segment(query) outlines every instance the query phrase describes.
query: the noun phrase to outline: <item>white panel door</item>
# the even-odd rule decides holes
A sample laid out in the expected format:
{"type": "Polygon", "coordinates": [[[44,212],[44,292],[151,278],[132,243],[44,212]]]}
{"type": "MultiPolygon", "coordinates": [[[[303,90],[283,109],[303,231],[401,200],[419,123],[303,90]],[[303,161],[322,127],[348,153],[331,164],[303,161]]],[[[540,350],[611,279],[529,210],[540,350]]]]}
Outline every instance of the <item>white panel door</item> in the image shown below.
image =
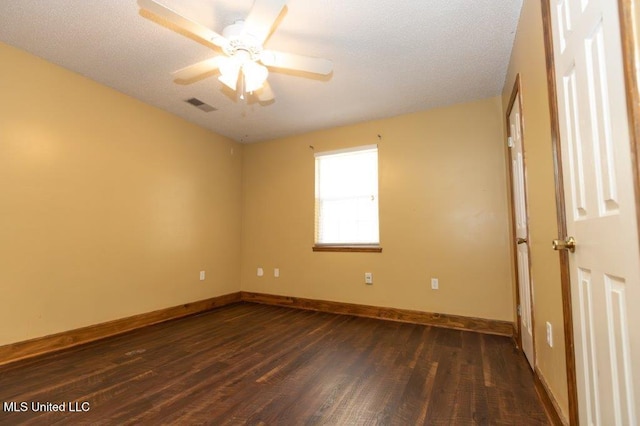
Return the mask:
{"type": "Polygon", "coordinates": [[[551,0],[554,52],[568,236],[576,237],[575,253],[569,253],[579,417],[580,425],[637,425],[640,402],[640,262],[625,94],[617,0],[551,0]]]}
{"type": "Polygon", "coordinates": [[[519,289],[519,299],[520,331],[522,348],[530,365],[534,369],[534,350],[532,316],[532,298],[530,278],[530,264],[528,242],[528,217],[526,199],[524,156],[522,137],[522,119],[520,107],[520,94],[518,93],[515,98],[509,117],[510,154],[512,166],[512,178],[513,198],[515,221],[517,270],[519,289]]]}

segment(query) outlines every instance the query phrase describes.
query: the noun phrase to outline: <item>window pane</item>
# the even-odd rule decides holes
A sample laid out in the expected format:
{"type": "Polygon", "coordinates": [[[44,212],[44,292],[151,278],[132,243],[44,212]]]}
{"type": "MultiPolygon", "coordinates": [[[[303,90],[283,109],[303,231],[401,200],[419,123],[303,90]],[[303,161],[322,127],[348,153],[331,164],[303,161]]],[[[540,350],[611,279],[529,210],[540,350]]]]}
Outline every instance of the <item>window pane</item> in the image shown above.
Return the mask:
{"type": "Polygon", "coordinates": [[[323,244],[379,244],[378,215],[378,178],[377,149],[368,147],[362,150],[331,154],[318,154],[316,158],[316,243],[323,244]]]}

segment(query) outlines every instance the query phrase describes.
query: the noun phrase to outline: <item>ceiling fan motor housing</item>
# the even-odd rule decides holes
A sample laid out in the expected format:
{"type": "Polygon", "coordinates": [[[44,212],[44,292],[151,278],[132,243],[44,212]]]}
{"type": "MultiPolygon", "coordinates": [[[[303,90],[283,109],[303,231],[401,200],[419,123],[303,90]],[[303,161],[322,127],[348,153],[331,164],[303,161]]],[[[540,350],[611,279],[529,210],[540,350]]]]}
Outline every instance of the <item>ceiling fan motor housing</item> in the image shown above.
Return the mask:
{"type": "Polygon", "coordinates": [[[251,35],[244,32],[244,20],[239,20],[223,29],[222,35],[229,41],[223,48],[224,53],[230,56],[234,56],[240,51],[248,52],[250,60],[255,61],[259,60],[263,49],[262,45],[255,40],[251,35]]]}

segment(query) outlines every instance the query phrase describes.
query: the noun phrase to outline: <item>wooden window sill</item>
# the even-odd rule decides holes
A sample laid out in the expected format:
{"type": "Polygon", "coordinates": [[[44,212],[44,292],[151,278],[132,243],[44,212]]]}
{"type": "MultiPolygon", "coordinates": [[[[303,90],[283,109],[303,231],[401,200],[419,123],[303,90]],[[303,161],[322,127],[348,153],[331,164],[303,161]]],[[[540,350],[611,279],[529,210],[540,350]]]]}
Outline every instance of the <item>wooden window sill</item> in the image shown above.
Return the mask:
{"type": "Polygon", "coordinates": [[[378,253],[382,252],[382,247],[375,245],[314,245],[311,249],[315,252],[359,252],[378,253]]]}

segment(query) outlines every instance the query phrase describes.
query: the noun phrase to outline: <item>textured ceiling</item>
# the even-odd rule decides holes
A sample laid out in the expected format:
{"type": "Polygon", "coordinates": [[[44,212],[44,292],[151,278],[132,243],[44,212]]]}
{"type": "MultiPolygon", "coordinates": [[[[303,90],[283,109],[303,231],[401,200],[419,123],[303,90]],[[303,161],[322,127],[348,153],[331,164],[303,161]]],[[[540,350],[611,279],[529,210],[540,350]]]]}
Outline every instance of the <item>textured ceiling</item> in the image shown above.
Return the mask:
{"type": "MultiPolygon", "coordinates": [[[[136,98],[238,141],[254,142],[362,121],[387,117],[498,95],[503,85],[522,0],[289,0],[264,48],[330,59],[334,65],[334,72],[327,77],[308,78],[299,74],[271,71],[268,79],[276,97],[275,102],[266,105],[238,100],[213,76],[188,85],[176,84],[169,73],[219,54],[219,50],[196,41],[141,14],[135,0],[0,0],[0,41],[20,48],[136,98]],[[195,96],[218,110],[206,113],[183,101],[195,96]]],[[[164,5],[218,32],[236,20],[246,18],[254,0],[159,0],[164,5]]]]}

